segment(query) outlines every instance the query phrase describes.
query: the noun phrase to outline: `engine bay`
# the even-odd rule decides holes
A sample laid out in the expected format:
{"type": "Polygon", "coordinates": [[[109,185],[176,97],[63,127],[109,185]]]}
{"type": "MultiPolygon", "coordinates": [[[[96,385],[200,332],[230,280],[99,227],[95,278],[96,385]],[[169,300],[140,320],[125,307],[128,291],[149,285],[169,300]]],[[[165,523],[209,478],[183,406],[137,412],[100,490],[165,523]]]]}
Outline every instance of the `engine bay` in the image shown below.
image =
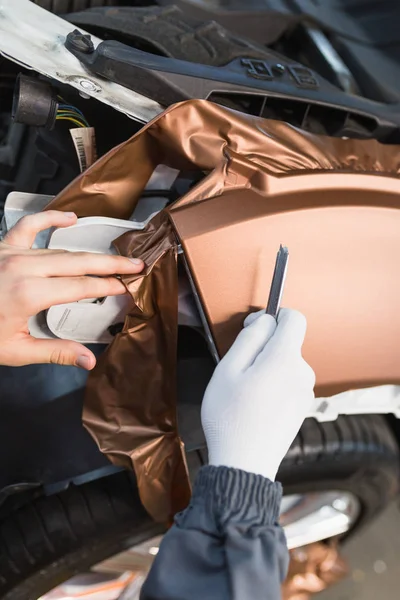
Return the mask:
{"type": "MultiPolygon", "coordinates": [[[[27,38],[35,20],[46,18],[46,55],[41,47],[30,52],[32,63],[24,69],[7,59],[6,55],[21,63],[20,54],[24,47],[15,47],[15,57],[3,36],[0,48],[2,52],[0,82],[2,92],[0,102],[0,203],[10,190],[55,195],[79,173],[79,161],[69,133],[71,122],[57,120],[57,126],[39,127],[11,121],[13,96],[18,72],[32,75],[32,69],[50,76],[44,80],[62,100],[62,105],[74,106],[95,130],[98,157],[140,129],[141,124],[172,103],[194,97],[202,97],[245,113],[284,121],[310,132],[338,137],[376,139],[384,143],[396,143],[399,139],[400,111],[388,94],[371,94],[367,82],[340,51],[334,32],[305,19],[289,13],[271,9],[267,2],[251,3],[245,13],[255,15],[265,23],[273,15],[280,20],[281,26],[265,28],[265,41],[261,44],[260,33],[254,32],[255,39],[243,38],[225,28],[224,23],[240,22],[234,3],[210,4],[181,2],[179,6],[142,6],[98,7],[62,15],[65,22],[33,5],[26,33],[22,19],[14,23],[20,38],[27,38]],[[70,76],[60,74],[58,61],[71,57],[70,76]],[[113,87],[114,101],[109,90],[106,98],[96,88],[98,79],[104,88],[108,79],[113,87]],[[88,38],[89,49],[79,42],[80,29],[91,34],[88,38]],[[77,56],[86,79],[73,75],[77,56]],[[50,38],[58,40],[52,56],[50,38]],[[124,97],[117,97],[122,88],[124,97]]],[[[11,9],[14,15],[24,3],[2,1],[3,10],[11,9]]],[[[77,4],[56,2],[58,10],[72,8],[77,4]]],[[[13,33],[7,21],[2,20],[10,38],[13,33]]]]}

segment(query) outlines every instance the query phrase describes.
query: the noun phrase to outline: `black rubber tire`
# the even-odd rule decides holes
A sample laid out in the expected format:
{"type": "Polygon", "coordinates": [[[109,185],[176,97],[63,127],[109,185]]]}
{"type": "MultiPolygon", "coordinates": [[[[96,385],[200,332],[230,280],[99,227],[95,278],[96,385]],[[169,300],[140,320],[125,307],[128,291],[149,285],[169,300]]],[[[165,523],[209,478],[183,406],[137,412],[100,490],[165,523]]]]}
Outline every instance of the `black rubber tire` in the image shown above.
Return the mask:
{"type": "Polygon", "coordinates": [[[122,472],[79,486],[73,486],[58,495],[39,498],[17,510],[0,524],[0,599],[5,600],[34,600],[73,576],[86,570],[98,562],[123,550],[157,535],[162,532],[162,528],[152,522],[141,505],[133,479],[128,473],[122,472]]]}
{"type": "Polygon", "coordinates": [[[306,419],[282,464],[278,476],[283,485],[284,495],[327,490],[344,490],[352,493],[359,499],[361,506],[361,513],[357,522],[349,534],[354,534],[362,526],[382,511],[395,496],[399,489],[399,450],[397,442],[384,417],[380,415],[360,415],[356,416],[340,416],[336,421],[320,423],[313,419],[306,419]]]}
{"type": "MultiPolygon", "coordinates": [[[[0,525],[0,597],[4,600],[34,600],[60,583],[100,561],[126,548],[160,533],[161,529],[151,522],[140,503],[133,479],[123,472],[78,487],[74,486],[55,496],[39,498],[13,512],[0,525]]],[[[312,419],[307,419],[283,462],[278,478],[283,484],[285,494],[322,490],[344,489],[359,497],[362,511],[352,533],[381,511],[398,491],[399,452],[397,443],[383,417],[371,414],[370,416],[341,416],[336,422],[320,423],[312,419]]],[[[206,451],[195,451],[188,454],[188,463],[192,478],[206,459],[206,451]]]]}

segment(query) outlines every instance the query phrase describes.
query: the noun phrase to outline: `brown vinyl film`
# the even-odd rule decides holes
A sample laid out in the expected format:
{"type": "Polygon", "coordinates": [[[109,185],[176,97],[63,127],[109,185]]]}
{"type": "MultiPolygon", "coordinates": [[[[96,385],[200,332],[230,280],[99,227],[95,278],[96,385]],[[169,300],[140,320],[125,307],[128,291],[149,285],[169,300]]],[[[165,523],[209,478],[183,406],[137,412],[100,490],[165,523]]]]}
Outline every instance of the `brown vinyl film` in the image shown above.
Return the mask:
{"type": "Polygon", "coordinates": [[[282,600],[309,600],[311,596],[320,592],[330,587],[344,578],[348,573],[348,567],[346,562],[339,554],[337,541],[333,540],[329,544],[321,543],[316,543],[296,549],[290,551],[290,561],[288,574],[286,579],[282,586],[282,600]]]}
{"type": "Polygon", "coordinates": [[[395,257],[400,249],[395,234],[399,227],[398,205],[400,157],[399,147],[382,145],[375,141],[335,139],[308,133],[284,123],[250,116],[204,101],[192,100],[171,107],[127,141],[109,152],[68,186],[47,208],[73,210],[80,216],[97,215],[129,219],[149,177],[158,164],[204,172],[207,176],[168,210],[155,217],[144,231],[131,231],[115,242],[120,254],[143,257],[147,266],[144,274],[133,279],[123,278],[135,304],[123,327],[90,376],[84,407],[84,423],[98,444],[114,463],[135,469],[142,501],[154,518],[165,521],[186,504],[190,493],[183,450],[176,425],[176,340],[177,318],[176,241],[171,221],[182,244],[220,353],[224,353],[241,327],[243,314],[266,304],[276,250],[280,242],[288,244],[291,255],[284,303],[304,311],[310,324],[304,355],[316,370],[320,389],[340,389],[400,379],[395,353],[399,350],[400,330],[394,318],[400,292],[395,271],[395,257]]]}
{"type": "MultiPolygon", "coordinates": [[[[397,207],[399,194],[391,188],[392,180],[383,181],[369,176],[369,187],[360,190],[357,176],[343,175],[336,187],[331,181],[321,187],[308,175],[310,190],[298,193],[296,177],[291,178],[292,190],[266,198],[257,192],[244,190],[228,191],[213,200],[213,219],[210,227],[209,204],[204,202],[171,213],[180,238],[220,355],[227,351],[240,330],[245,315],[266,305],[277,250],[281,243],[289,247],[290,259],[282,304],[297,309],[307,315],[308,327],[303,355],[317,373],[316,393],[322,396],[357,387],[400,382],[400,321],[397,317],[397,308],[400,304],[400,283],[398,264],[400,249],[400,212],[397,207]]],[[[399,181],[394,179],[396,187],[400,189],[399,181]]]]}

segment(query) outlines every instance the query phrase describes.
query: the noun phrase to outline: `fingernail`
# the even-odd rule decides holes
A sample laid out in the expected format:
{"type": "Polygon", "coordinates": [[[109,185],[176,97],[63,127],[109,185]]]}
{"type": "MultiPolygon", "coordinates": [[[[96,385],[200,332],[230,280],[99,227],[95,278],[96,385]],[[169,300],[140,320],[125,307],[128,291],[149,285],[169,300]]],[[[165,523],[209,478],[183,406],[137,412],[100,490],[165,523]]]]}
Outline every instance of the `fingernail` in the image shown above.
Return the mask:
{"type": "Polygon", "coordinates": [[[130,261],[134,264],[138,265],[142,265],[143,263],[144,262],[140,259],[136,258],[129,258],[130,261]]]}
{"type": "Polygon", "coordinates": [[[64,215],[69,218],[73,219],[76,218],[76,214],[73,212],[64,212],[64,215]]]}
{"type": "Polygon", "coordinates": [[[91,358],[85,355],[82,355],[78,357],[76,361],[76,366],[87,370],[91,370],[90,369],[92,365],[92,361],[91,358]]]}

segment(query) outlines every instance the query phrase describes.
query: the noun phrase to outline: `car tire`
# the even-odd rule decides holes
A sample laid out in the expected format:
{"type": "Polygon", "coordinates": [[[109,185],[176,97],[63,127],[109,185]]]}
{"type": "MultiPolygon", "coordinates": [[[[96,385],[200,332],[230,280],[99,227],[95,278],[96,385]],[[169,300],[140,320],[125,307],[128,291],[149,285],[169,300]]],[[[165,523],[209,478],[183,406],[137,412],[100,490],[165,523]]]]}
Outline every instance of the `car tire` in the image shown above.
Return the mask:
{"type": "Polygon", "coordinates": [[[153,523],[141,505],[133,477],[127,472],[120,472],[79,486],[71,486],[61,493],[48,497],[39,497],[9,514],[0,525],[0,599],[5,600],[35,600],[61,583],[82,572],[106,558],[163,532],[163,528],[153,523]]]}
{"type": "MultiPolygon", "coordinates": [[[[162,529],[151,521],[141,505],[133,478],[127,472],[120,472],[105,478],[70,488],[54,496],[37,498],[12,512],[0,523],[0,597],[4,600],[34,600],[66,580],[110,556],[161,533],[162,529]]],[[[282,464],[278,478],[283,484],[285,494],[302,494],[310,491],[343,490],[351,492],[359,499],[361,510],[359,517],[349,534],[353,534],[386,506],[398,491],[399,459],[398,446],[384,418],[378,415],[362,416],[341,416],[335,422],[319,423],[313,419],[307,419],[282,464]]],[[[192,477],[206,460],[205,451],[193,451],[188,454],[188,462],[192,477]]]]}
{"type": "Polygon", "coordinates": [[[336,421],[320,423],[314,419],[306,419],[282,464],[277,479],[282,482],[284,495],[333,490],[341,490],[352,493],[359,501],[361,510],[358,519],[347,535],[352,535],[370,520],[382,511],[396,495],[399,489],[399,446],[383,415],[340,416],[336,421]]]}

